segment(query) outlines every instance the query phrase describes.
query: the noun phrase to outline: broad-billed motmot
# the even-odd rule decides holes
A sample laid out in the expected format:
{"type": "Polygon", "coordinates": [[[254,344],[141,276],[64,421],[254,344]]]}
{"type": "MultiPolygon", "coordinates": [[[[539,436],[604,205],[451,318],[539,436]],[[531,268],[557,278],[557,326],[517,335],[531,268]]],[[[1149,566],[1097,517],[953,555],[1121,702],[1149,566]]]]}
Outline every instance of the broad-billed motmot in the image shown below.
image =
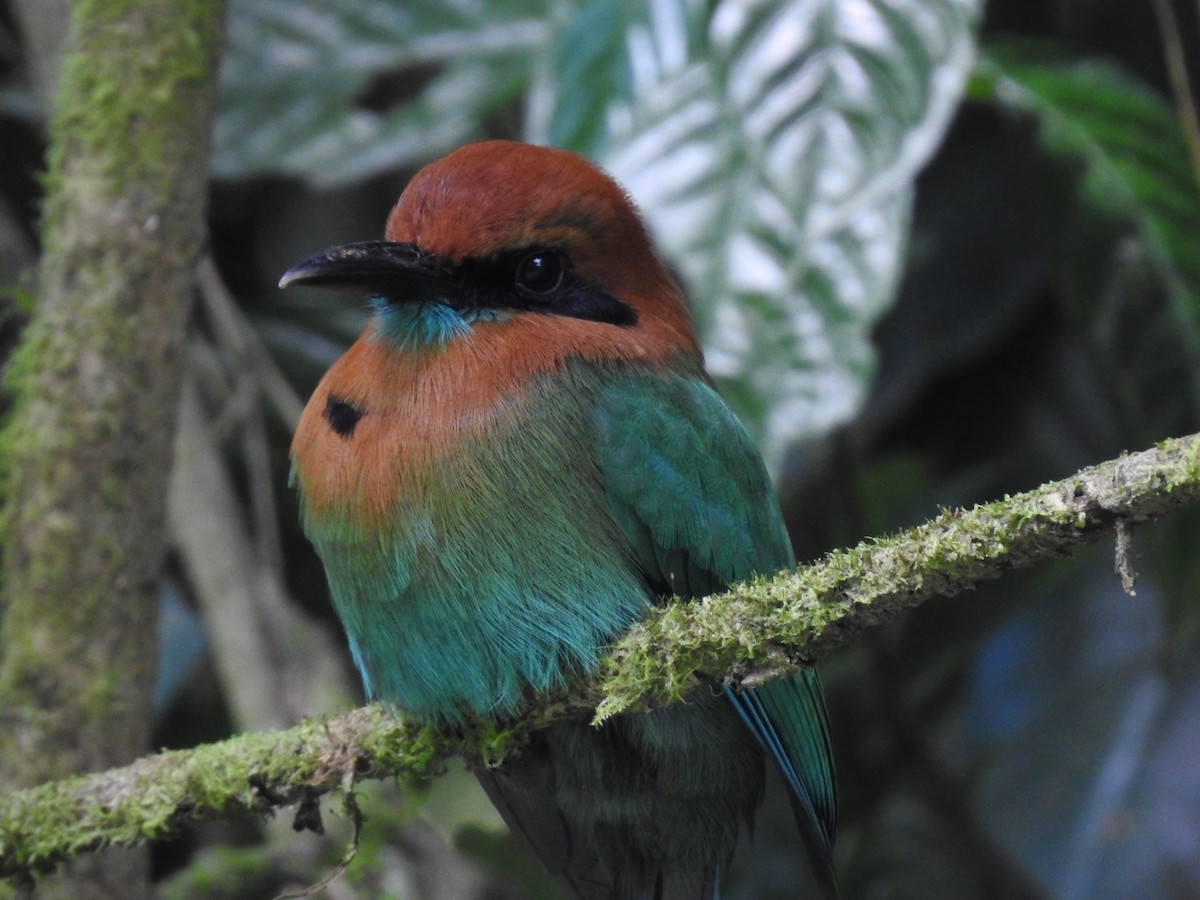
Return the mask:
{"type": "MultiPolygon", "coordinates": [[[[365,332],[320,382],[300,421],[292,449],[305,529],[324,562],[334,602],[367,692],[422,720],[454,723],[468,716],[512,714],[531,693],[558,686],[596,665],[608,644],[656,603],[706,595],[753,574],[771,574],[794,563],[772,486],[749,436],[712,388],[681,293],[656,255],[636,210],[618,185],[587,161],[563,151],[497,141],[466,145],[417,173],[389,215],[384,240],[331,248],[291,268],[279,282],[356,290],[372,298],[365,332]]],[[[788,789],[814,882],[824,896],[837,896],[829,851],[834,837],[835,795],[826,715],[818,676],[811,671],[743,692],[716,687],[666,709],[616,717],[602,726],[562,723],[540,732],[518,758],[476,774],[504,820],[571,896],[585,900],[712,900],[742,825],[751,821],[763,790],[765,758],[773,759],[788,789]]]]}

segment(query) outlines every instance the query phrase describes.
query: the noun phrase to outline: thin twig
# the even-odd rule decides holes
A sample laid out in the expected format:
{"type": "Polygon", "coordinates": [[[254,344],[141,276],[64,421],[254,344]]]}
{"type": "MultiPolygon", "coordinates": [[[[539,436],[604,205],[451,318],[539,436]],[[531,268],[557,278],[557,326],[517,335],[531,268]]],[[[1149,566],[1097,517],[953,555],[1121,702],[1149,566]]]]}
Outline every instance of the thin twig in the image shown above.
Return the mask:
{"type": "Polygon", "coordinates": [[[305,404],[295,391],[249,323],[221,278],[211,258],[206,256],[199,264],[197,275],[205,310],[225,343],[246,358],[253,361],[255,373],[263,392],[287,428],[294,428],[305,404]]]}
{"type": "Polygon", "coordinates": [[[211,257],[207,255],[198,266],[198,278],[204,305],[218,340],[233,360],[234,393],[223,409],[214,429],[220,435],[230,422],[240,425],[253,525],[252,531],[259,555],[276,573],[283,569],[283,550],[265,420],[259,400],[260,395],[267,397],[288,426],[293,428],[302,408],[301,402],[264,347],[221,278],[211,257]]]}
{"type": "Polygon", "coordinates": [[[1178,117],[1184,130],[1194,173],[1200,185],[1200,124],[1188,74],[1186,57],[1179,29],[1179,24],[1170,0],[1153,0],[1153,6],[1163,45],[1165,62],[1178,117]]]}

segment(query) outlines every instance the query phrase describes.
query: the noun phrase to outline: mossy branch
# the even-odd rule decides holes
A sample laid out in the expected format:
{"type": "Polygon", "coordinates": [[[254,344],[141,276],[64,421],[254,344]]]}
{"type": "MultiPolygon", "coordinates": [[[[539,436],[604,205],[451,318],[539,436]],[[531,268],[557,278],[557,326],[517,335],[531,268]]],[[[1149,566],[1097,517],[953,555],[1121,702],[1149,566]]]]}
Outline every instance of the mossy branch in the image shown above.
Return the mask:
{"type": "Polygon", "coordinates": [[[885,539],[871,540],[794,571],[739,585],[727,593],[663,608],[622,638],[598,674],[557,695],[537,699],[520,721],[498,725],[482,721],[455,732],[418,726],[373,704],[328,721],[311,721],[284,732],[242,735],[217,744],[144,758],[125,768],[54,782],[0,798],[0,876],[23,879],[85,852],[167,836],[180,825],[248,810],[262,814],[370,778],[433,775],[455,754],[476,765],[494,763],[513,750],[537,727],[572,716],[606,716],[669,703],[701,685],[727,682],[745,686],[783,677],[826,655],[863,628],[886,621],[931,597],[953,595],[1010,570],[1062,556],[1073,548],[1200,501],[1200,434],[1083,470],[1069,479],[968,510],[947,510],[927,524],[885,539]]]}

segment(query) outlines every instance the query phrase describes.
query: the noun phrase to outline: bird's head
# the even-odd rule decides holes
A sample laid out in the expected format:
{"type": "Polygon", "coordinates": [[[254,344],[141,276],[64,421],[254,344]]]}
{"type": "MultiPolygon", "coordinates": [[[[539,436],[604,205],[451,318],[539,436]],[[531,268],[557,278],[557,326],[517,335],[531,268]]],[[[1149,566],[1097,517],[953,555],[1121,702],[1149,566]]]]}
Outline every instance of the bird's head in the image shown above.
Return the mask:
{"type": "Polygon", "coordinates": [[[600,356],[621,355],[623,346],[656,355],[680,351],[695,352],[695,339],[680,293],[656,255],[639,216],[621,188],[598,168],[570,152],[504,141],[470,143],[422,169],[409,184],[388,217],[384,240],[334,247],[307,259],[285,273],[279,286],[302,284],[348,289],[369,295],[378,316],[374,332],[399,350],[438,346],[482,332],[534,340],[554,331],[600,356]]]}

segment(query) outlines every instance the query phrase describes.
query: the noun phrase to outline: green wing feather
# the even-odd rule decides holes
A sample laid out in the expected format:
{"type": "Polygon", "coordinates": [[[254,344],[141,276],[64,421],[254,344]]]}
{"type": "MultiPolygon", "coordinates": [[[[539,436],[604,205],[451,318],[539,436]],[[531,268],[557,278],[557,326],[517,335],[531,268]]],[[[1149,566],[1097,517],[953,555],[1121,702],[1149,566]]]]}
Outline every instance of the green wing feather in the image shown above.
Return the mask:
{"type": "MultiPolygon", "coordinates": [[[[772,485],[748,433],[709,384],[697,376],[633,372],[612,382],[599,396],[596,414],[600,463],[608,499],[650,583],[662,592],[691,598],[720,590],[755,573],[768,575],[795,564],[772,485]]],[[[827,718],[819,679],[814,669],[741,694],[728,692],[730,700],[773,757],[792,790],[794,806],[803,831],[810,837],[814,828],[827,856],[834,834],[836,801],[827,718]]]]}

